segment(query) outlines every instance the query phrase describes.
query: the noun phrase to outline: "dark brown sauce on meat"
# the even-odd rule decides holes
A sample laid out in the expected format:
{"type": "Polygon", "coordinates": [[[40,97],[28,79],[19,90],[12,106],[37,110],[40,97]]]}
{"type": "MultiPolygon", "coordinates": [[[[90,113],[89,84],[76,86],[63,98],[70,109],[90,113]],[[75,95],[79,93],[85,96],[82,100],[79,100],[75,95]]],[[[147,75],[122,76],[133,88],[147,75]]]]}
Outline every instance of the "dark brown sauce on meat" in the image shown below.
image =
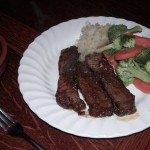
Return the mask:
{"type": "Polygon", "coordinates": [[[134,113],[135,111],[136,113],[135,102],[135,96],[126,88],[122,82],[116,75],[113,70],[113,69],[103,54],[100,54],[97,53],[89,55],[86,57],[86,61],[89,66],[95,73],[96,77],[99,81],[99,82],[103,84],[103,86],[111,98],[114,105],[114,108],[115,114],[119,115],[117,116],[122,116],[134,113]]]}
{"type": "Polygon", "coordinates": [[[80,115],[87,115],[86,108],[86,103],[88,106],[88,114],[93,117],[101,117],[110,116],[114,113],[119,116],[123,116],[132,114],[136,112],[135,101],[135,96],[127,89],[119,78],[115,74],[113,69],[103,54],[99,54],[95,53],[87,56],[86,55],[85,62],[78,62],[79,56],[80,55],[77,50],[77,47],[73,46],[61,51],[59,62],[59,73],[58,88],[56,94],[56,100],[58,104],[62,107],[66,109],[71,109],[75,111],[80,115]],[[86,102],[80,99],[78,92],[79,88],[86,102]]]}

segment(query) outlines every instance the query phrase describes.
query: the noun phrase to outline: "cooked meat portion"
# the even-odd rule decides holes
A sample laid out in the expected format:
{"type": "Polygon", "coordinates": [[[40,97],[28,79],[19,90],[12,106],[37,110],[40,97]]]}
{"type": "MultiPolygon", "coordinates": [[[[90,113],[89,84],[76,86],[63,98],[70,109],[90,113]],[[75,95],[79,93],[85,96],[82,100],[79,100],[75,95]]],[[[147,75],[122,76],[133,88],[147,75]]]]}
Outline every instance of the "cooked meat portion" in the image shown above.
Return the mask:
{"type": "Polygon", "coordinates": [[[79,88],[85,99],[89,107],[89,114],[94,117],[99,117],[110,116],[112,115],[114,110],[113,107],[112,103],[106,92],[105,92],[96,80],[96,79],[93,73],[87,65],[87,64],[83,62],[79,62],[77,66],[77,77],[79,88]]]}
{"type": "Polygon", "coordinates": [[[84,110],[86,107],[85,103],[80,98],[78,92],[77,84],[76,79],[76,64],[79,57],[79,53],[77,52],[77,48],[75,47],[72,47],[62,50],[59,61],[59,73],[58,88],[56,94],[56,100],[58,104],[62,107],[66,109],[72,109],[78,113],[79,114],[84,114],[84,110]]]}
{"type": "Polygon", "coordinates": [[[112,67],[111,66],[103,54],[99,54],[95,53],[94,54],[88,55],[86,58],[86,62],[88,65],[95,73],[96,78],[99,79],[99,82],[102,83],[105,89],[111,98],[114,105],[114,109],[115,113],[119,116],[122,116],[134,113],[136,111],[135,104],[135,99],[134,95],[130,93],[130,91],[126,88],[122,82],[115,74],[112,67]]]}

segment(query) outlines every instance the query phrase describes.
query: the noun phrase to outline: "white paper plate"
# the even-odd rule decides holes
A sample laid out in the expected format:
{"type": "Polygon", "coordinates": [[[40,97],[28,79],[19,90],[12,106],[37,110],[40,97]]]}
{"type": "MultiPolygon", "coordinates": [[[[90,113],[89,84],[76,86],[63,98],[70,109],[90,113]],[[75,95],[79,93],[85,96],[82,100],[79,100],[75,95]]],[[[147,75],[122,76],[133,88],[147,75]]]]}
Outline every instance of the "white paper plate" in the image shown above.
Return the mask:
{"type": "MultiPolygon", "coordinates": [[[[99,118],[91,118],[93,117],[86,118],[78,115],[74,111],[66,110],[57,105],[55,95],[57,87],[58,75],[58,62],[61,50],[67,47],[74,45],[76,41],[79,37],[81,32],[81,28],[86,24],[84,23],[88,21],[94,24],[98,22],[103,25],[107,23],[116,24],[124,24],[130,27],[137,25],[137,23],[129,21],[123,19],[119,19],[111,17],[90,17],[86,18],[81,18],[73,20],[68,21],[57,25],[44,32],[31,43],[25,52],[20,62],[18,82],[19,82],[19,87],[25,101],[36,115],[50,125],[64,132],[84,137],[99,138],[106,138],[119,137],[129,135],[143,130],[150,127],[150,95],[142,93],[138,90],[132,85],[128,87],[132,93],[136,96],[136,105],[138,112],[139,116],[135,119],[128,121],[119,121],[116,115],[111,117],[99,118]]],[[[150,30],[142,25],[143,32],[139,35],[150,37],[150,30]]]]}

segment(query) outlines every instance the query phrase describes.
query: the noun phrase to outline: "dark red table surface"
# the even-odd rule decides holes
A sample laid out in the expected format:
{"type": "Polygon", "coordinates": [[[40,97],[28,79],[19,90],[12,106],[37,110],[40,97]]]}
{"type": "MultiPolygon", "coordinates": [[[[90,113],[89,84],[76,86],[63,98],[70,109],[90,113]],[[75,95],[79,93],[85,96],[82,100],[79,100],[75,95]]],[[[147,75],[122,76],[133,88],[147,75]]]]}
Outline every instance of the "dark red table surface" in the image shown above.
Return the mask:
{"type": "MultiPolygon", "coordinates": [[[[34,139],[42,145],[48,150],[118,150],[150,150],[150,128],[146,129],[138,133],[124,137],[121,137],[109,139],[98,139],[86,138],[80,137],[65,133],[54,128],[47,124],[41,120],[30,110],[28,106],[25,102],[20,92],[17,77],[18,79],[18,69],[20,60],[22,57],[23,53],[27,47],[40,33],[57,24],[68,20],[77,18],[81,17],[96,16],[110,16],[122,18],[134,21],[147,27],[150,27],[150,13],[149,2],[144,1],[130,0],[118,1],[120,0],[107,0],[103,1],[97,0],[73,0],[65,1],[37,0],[0,0],[0,34],[6,39],[8,47],[8,64],[6,70],[0,78],[0,107],[7,111],[12,117],[20,122],[23,126],[28,134],[34,139]]],[[[0,128],[0,150],[33,150],[35,149],[22,139],[18,138],[13,138],[5,133],[0,128]]]]}

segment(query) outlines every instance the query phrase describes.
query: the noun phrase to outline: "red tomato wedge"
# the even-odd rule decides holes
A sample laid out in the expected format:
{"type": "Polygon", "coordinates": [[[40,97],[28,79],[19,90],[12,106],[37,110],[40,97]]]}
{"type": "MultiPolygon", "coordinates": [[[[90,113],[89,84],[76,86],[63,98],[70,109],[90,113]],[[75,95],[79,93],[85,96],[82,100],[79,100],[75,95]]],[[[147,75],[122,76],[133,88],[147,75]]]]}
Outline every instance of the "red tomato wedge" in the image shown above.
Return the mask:
{"type": "Polygon", "coordinates": [[[125,49],[114,54],[113,56],[115,60],[121,60],[130,58],[134,57],[140,53],[144,47],[142,46],[135,46],[137,47],[129,48],[125,49]]]}
{"type": "Polygon", "coordinates": [[[136,45],[146,47],[150,47],[150,38],[144,37],[139,36],[130,34],[130,36],[134,37],[136,42],[136,45]]]}
{"type": "Polygon", "coordinates": [[[143,92],[146,93],[150,94],[150,83],[145,82],[137,78],[135,78],[133,82],[133,83],[135,86],[137,88],[143,92]]]}
{"type": "Polygon", "coordinates": [[[114,55],[109,55],[104,52],[103,53],[105,57],[106,57],[109,62],[109,64],[113,67],[114,71],[117,67],[117,62],[114,58],[114,55]]]}
{"type": "Polygon", "coordinates": [[[136,44],[137,45],[139,45],[145,47],[150,47],[150,38],[144,38],[146,37],[142,38],[144,37],[135,36],[136,44]]]}
{"type": "Polygon", "coordinates": [[[112,67],[113,67],[114,70],[116,70],[117,66],[117,61],[115,60],[113,55],[108,58],[107,59],[112,67]]]}

